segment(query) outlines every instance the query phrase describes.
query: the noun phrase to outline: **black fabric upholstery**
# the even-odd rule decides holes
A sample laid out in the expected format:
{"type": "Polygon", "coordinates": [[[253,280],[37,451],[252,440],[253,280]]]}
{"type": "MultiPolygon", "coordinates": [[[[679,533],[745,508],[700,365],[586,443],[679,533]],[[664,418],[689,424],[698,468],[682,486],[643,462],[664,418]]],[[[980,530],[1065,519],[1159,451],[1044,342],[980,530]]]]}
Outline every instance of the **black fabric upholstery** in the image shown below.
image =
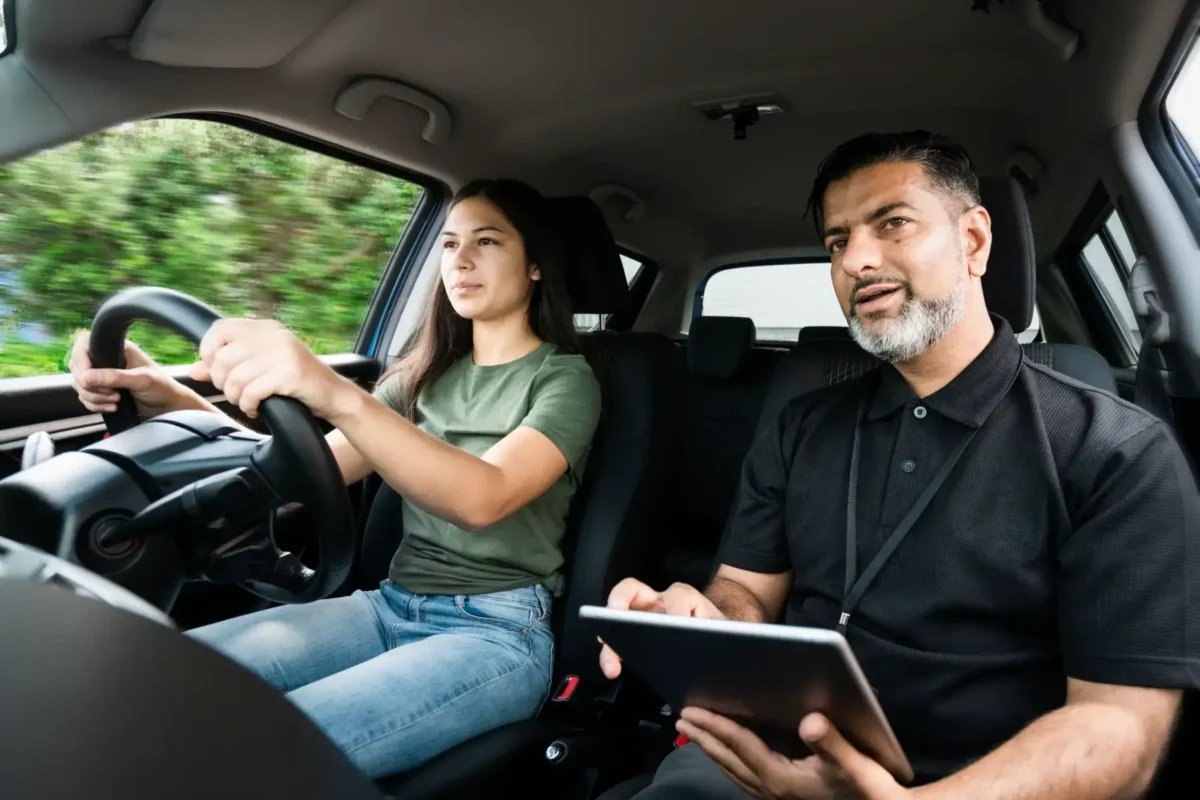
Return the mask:
{"type": "Polygon", "coordinates": [[[1005,318],[1016,333],[1024,332],[1031,323],[1034,302],[1036,259],[1032,228],[1023,191],[1017,181],[1008,177],[988,177],[980,179],[981,200],[992,219],[993,242],[987,270],[981,282],[989,310],[1005,318]]]}
{"type": "Polygon", "coordinates": [[[385,794],[398,800],[441,800],[445,798],[489,796],[479,791],[481,787],[500,785],[519,786],[528,780],[533,771],[543,765],[542,750],[557,734],[550,721],[536,719],[506,725],[469,741],[435,758],[417,770],[380,780],[375,783],[385,794]]]}
{"type": "Polygon", "coordinates": [[[752,442],[767,386],[785,351],[753,347],[753,323],[737,318],[702,318],[720,320],[715,326],[701,325],[700,337],[696,338],[696,319],[690,332],[686,363],[680,358],[674,379],[684,388],[679,414],[681,428],[673,470],[675,478],[673,513],[661,535],[660,574],[651,576],[655,582],[665,585],[676,580],[704,586],[712,575],[713,558],[738,487],[742,462],[752,442]],[[742,350],[735,359],[730,354],[729,336],[721,336],[723,332],[740,332],[742,350]],[[719,360],[724,369],[712,368],[719,360]]]}
{"type": "MultiPolygon", "coordinates": [[[[1054,343],[1046,346],[1052,350],[1050,363],[1040,362],[1058,372],[1088,385],[1117,395],[1118,389],[1116,379],[1111,366],[1096,350],[1080,345],[1054,343]]],[[[1029,346],[1026,346],[1026,355],[1029,356],[1029,346]]]]}
{"type": "Polygon", "coordinates": [[[720,379],[730,379],[737,375],[748,361],[756,339],[756,329],[752,319],[741,317],[713,317],[694,318],[688,334],[688,367],[694,374],[720,379]]]}
{"type": "Polygon", "coordinates": [[[627,303],[629,291],[619,251],[598,206],[588,197],[558,197],[547,199],[548,207],[560,230],[566,252],[567,282],[574,314],[610,314],[621,310],[627,303]]]}

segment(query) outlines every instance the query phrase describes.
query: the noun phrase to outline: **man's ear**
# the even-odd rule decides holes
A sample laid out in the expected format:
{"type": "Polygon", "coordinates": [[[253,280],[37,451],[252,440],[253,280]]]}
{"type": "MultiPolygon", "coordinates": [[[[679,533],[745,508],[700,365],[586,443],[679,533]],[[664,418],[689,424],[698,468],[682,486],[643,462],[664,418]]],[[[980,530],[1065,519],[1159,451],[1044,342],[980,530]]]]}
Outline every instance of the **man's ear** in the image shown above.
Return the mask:
{"type": "Polygon", "coordinates": [[[981,278],[986,272],[992,244],[992,225],[990,215],[983,206],[975,206],[964,214],[960,223],[960,234],[963,240],[965,256],[969,273],[972,277],[981,278]]]}

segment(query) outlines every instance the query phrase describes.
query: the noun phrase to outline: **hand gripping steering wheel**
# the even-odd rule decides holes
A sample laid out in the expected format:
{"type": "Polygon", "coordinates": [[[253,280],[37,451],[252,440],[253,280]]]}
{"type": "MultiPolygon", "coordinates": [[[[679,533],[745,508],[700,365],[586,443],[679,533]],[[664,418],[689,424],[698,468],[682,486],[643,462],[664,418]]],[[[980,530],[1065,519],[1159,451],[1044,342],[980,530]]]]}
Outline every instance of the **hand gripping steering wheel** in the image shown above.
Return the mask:
{"type": "MultiPolygon", "coordinates": [[[[354,520],[350,500],[339,469],[326,440],[308,408],[292,398],[277,396],[263,400],[259,412],[271,435],[252,451],[246,465],[196,482],[152,504],[142,515],[170,502],[187,507],[190,514],[206,503],[216,508],[232,499],[257,501],[271,510],[287,502],[301,502],[312,515],[317,535],[317,568],[306,567],[293,554],[281,551],[267,533],[241,547],[240,552],[250,554],[243,561],[238,581],[247,589],[275,602],[302,603],[328,596],[345,581],[354,556],[354,520]]],[[[174,330],[197,345],[220,315],[211,307],[187,295],[163,288],[143,287],[124,291],[107,300],[96,314],[90,338],[90,359],[96,368],[124,368],[124,341],[130,325],[143,319],[174,330]]],[[[116,412],[103,415],[106,426],[113,436],[140,424],[133,397],[123,389],[116,412]]]]}

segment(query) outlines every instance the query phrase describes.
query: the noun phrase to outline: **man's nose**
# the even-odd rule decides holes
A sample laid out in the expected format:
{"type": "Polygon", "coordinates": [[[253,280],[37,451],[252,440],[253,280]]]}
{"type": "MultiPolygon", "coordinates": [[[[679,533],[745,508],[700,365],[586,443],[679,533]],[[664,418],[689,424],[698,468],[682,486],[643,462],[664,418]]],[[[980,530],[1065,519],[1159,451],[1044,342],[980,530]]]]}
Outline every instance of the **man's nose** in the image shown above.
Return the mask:
{"type": "Polygon", "coordinates": [[[851,234],[848,238],[839,260],[839,266],[848,275],[856,279],[877,271],[882,267],[882,249],[875,238],[865,234],[851,234]]]}

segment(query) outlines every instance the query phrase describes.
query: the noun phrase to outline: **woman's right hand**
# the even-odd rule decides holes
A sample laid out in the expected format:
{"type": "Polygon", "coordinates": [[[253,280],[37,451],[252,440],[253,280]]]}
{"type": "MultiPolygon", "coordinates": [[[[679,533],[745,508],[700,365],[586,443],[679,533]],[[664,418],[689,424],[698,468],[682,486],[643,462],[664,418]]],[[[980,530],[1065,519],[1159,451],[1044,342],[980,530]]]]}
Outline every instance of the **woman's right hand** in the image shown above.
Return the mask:
{"type": "Polygon", "coordinates": [[[110,413],[116,411],[120,388],[129,390],[135,401],[139,414],[145,419],[176,410],[201,407],[200,396],[166,374],[157,363],[134,343],[126,340],[124,347],[125,369],[93,369],[89,355],[90,332],[84,331],[76,336],[68,364],[73,380],[73,385],[82,404],[92,413],[110,413]]]}

